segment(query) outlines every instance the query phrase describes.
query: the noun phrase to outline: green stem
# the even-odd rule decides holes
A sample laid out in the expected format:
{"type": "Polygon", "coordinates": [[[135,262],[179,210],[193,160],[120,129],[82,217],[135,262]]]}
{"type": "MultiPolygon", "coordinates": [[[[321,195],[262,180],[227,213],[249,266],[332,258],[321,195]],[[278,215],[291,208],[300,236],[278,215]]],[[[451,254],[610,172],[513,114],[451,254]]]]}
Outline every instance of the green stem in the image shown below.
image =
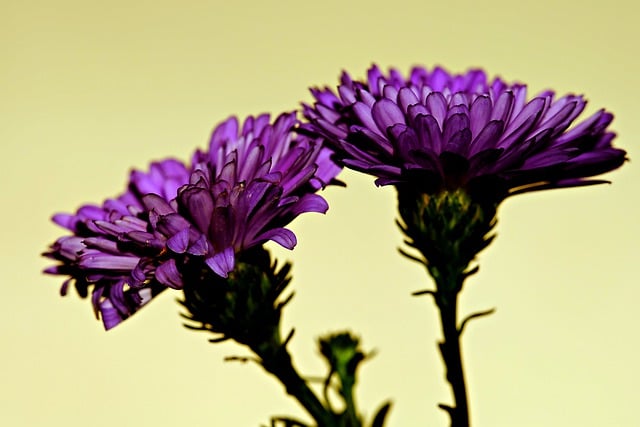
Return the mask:
{"type": "Polygon", "coordinates": [[[295,398],[306,410],[316,422],[319,427],[331,427],[335,425],[332,414],[327,410],[315,394],[310,388],[307,383],[299,374],[293,365],[291,357],[288,353],[285,346],[279,345],[274,351],[273,347],[268,351],[253,349],[262,360],[262,365],[266,371],[275,376],[285,387],[287,393],[295,398]]]}
{"type": "Polygon", "coordinates": [[[444,407],[449,412],[451,419],[451,427],[470,427],[467,394],[461,353],[460,336],[457,324],[457,301],[458,291],[447,294],[439,293],[436,296],[436,302],[439,309],[444,340],[440,344],[441,353],[445,364],[446,372],[446,378],[450,385],[453,393],[454,401],[454,407],[444,407]]]}
{"type": "Polygon", "coordinates": [[[349,426],[354,427],[359,427],[361,424],[358,416],[353,394],[352,390],[353,388],[353,384],[351,384],[346,387],[343,384],[343,397],[345,401],[347,415],[348,413],[349,426]]]}

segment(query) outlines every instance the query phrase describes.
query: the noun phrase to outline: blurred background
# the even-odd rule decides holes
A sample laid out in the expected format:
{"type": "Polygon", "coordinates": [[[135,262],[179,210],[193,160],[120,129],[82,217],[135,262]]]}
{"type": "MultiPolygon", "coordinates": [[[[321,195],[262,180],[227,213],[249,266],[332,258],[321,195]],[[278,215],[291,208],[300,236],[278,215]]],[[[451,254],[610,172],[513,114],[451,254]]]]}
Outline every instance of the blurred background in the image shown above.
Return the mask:
{"type": "MultiPolygon", "coordinates": [[[[414,64],[442,65],[457,73],[478,66],[506,79],[527,82],[534,93],[545,88],[586,94],[590,102],[587,114],[603,106],[615,113],[616,145],[629,151],[630,163],[605,177],[614,184],[519,196],[505,202],[499,211],[498,238],[480,257],[481,272],[468,281],[462,299],[463,313],[497,307],[495,315],[470,323],[463,340],[473,426],[638,426],[639,336],[637,271],[640,243],[638,169],[640,126],[637,6],[631,1],[452,2],[404,1],[242,2],[139,0],[99,2],[69,0],[10,2],[0,4],[0,182],[3,197],[0,269],[0,424],[7,426],[259,426],[277,414],[304,417],[304,413],[258,365],[223,362],[225,356],[249,354],[234,344],[210,345],[206,335],[183,329],[175,294],[168,291],[131,319],[108,333],[94,320],[89,301],[57,295],[62,279],[40,274],[49,263],[39,255],[65,231],[50,223],[52,213],[73,211],[82,203],[99,202],[122,191],[131,167],[145,169],[151,160],[172,156],[185,160],[196,147],[204,147],[213,126],[229,116],[295,110],[301,101],[310,102],[308,86],[335,86],[342,68],[361,79],[372,62],[406,71],[414,64]]],[[[292,224],[300,243],[293,252],[276,250],[281,259],[293,260],[295,298],[285,313],[285,326],[297,328],[291,347],[298,366],[306,375],[324,374],[315,339],[328,331],[350,329],[361,336],[366,349],[378,352],[362,369],[357,399],[368,416],[386,398],[394,402],[388,426],[448,426],[447,416],[435,404],[452,402],[435,343],[440,336],[435,309],[429,297],[411,298],[410,293],[430,285],[425,272],[396,253],[402,239],[395,225],[395,196],[390,188],[376,188],[369,177],[344,173],[349,189],[329,188],[324,193],[331,206],[327,216],[308,214],[292,224]]]]}

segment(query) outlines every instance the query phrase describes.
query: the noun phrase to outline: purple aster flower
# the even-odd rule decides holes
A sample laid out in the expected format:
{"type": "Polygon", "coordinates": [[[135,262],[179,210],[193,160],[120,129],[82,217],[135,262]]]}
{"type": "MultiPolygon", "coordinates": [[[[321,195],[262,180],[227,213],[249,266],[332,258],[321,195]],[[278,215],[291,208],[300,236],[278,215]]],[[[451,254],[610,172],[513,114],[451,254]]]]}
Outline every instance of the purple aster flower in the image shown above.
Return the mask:
{"type": "Polygon", "coordinates": [[[510,195],[536,190],[594,184],[606,182],[587,178],[618,168],[625,160],[625,152],[610,145],[615,134],[606,129],[614,116],[603,110],[572,126],[587,104],[582,96],[570,95],[558,97],[551,91],[545,91],[530,99],[525,85],[506,83],[497,77],[490,83],[482,70],[471,70],[463,74],[452,74],[439,67],[429,71],[421,67],[414,67],[407,78],[393,68],[386,75],[373,65],[365,82],[355,81],[344,71],[336,94],[328,88],[311,90],[317,102],[312,106],[304,105],[304,115],[311,122],[302,126],[305,132],[322,136],[332,143],[344,165],[377,177],[376,184],[381,185],[408,183],[429,194],[447,190],[464,189],[470,193],[497,202],[510,195]]]}
{"type": "Polygon", "coordinates": [[[415,294],[432,295],[440,313],[443,338],[438,344],[454,399],[453,405],[439,405],[450,414],[452,426],[469,426],[468,401],[460,348],[460,338],[464,325],[471,319],[490,314],[492,310],[475,313],[458,322],[458,296],[467,277],[479,270],[470,266],[477,254],[491,243],[499,203],[511,195],[538,190],[596,184],[604,181],[590,178],[617,168],[625,161],[625,152],[610,145],[615,135],[607,129],[614,116],[602,109],[588,118],[575,123],[587,103],[581,96],[569,95],[558,97],[551,91],[545,91],[532,98],[527,97],[526,85],[506,83],[497,77],[489,82],[483,70],[472,70],[456,76],[439,67],[431,71],[416,66],[406,78],[394,68],[386,75],[373,65],[364,82],[354,80],[344,72],[337,92],[327,89],[311,89],[316,101],[313,106],[304,105],[304,115],[310,122],[302,127],[306,135],[321,135],[332,144],[340,161],[348,167],[375,176],[377,185],[394,185],[398,196],[399,226],[411,251],[400,250],[406,257],[423,265],[436,285],[415,294]]]}
{"type": "Polygon", "coordinates": [[[272,125],[268,115],[247,118],[241,130],[234,116],[214,129],[208,152],[197,151],[190,168],[175,160],[152,163],[149,173],[132,171],[128,191],[117,198],[105,201],[101,206],[91,205],[83,206],[74,214],[57,214],[52,220],[74,233],[56,240],[45,256],[58,260],[61,264],[47,269],[46,273],[70,276],[62,285],[61,294],[66,294],[69,284],[73,282],[81,295],[85,296],[92,285],[92,300],[96,314],[101,316],[106,329],[112,328],[137,311],[152,298],[166,288],[182,289],[185,268],[192,272],[205,267],[224,278],[234,269],[236,253],[272,240],[291,250],[296,244],[296,236],[284,226],[303,212],[325,212],[328,207],[326,201],[314,192],[332,182],[341,169],[330,159],[331,151],[316,140],[301,136],[294,138],[293,128],[299,124],[294,113],[280,115],[272,125]]]}

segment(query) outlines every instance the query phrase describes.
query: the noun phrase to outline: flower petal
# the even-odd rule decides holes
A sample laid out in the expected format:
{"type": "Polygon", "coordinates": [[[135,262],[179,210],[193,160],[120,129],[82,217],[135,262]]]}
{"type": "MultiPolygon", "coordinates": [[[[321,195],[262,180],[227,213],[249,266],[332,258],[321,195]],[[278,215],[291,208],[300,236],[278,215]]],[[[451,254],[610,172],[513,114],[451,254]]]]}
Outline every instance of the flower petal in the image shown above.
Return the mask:
{"type": "Polygon", "coordinates": [[[162,284],[174,289],[181,289],[183,285],[182,277],[179,271],[178,271],[176,263],[174,259],[170,259],[165,262],[159,265],[156,270],[155,276],[158,281],[162,284]]]}
{"type": "Polygon", "coordinates": [[[221,251],[206,259],[205,262],[211,269],[215,273],[223,278],[227,278],[229,273],[234,270],[235,264],[235,254],[233,248],[229,247],[221,251]]]}
{"type": "Polygon", "coordinates": [[[185,228],[180,231],[167,240],[167,247],[176,253],[181,254],[186,252],[189,245],[189,228],[185,228]]]}
{"type": "Polygon", "coordinates": [[[289,230],[285,228],[276,228],[268,231],[258,236],[255,240],[258,241],[265,241],[272,240],[287,249],[292,249],[297,245],[297,240],[295,234],[289,230]]]}

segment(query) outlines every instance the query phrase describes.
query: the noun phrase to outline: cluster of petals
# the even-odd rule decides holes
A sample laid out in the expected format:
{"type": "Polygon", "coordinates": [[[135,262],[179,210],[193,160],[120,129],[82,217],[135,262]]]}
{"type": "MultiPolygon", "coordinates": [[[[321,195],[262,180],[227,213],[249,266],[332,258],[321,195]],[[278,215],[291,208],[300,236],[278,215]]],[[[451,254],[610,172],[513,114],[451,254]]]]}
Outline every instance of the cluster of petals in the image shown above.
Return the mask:
{"type": "Polygon", "coordinates": [[[376,65],[369,69],[366,81],[355,81],[344,71],[337,92],[327,88],[310,90],[317,101],[312,105],[303,105],[303,113],[309,122],[302,127],[307,134],[322,136],[332,144],[344,166],[376,176],[378,185],[395,185],[407,183],[428,193],[463,188],[498,202],[509,195],[535,190],[586,185],[604,182],[587,178],[615,169],[625,161],[625,151],[612,147],[611,142],[615,135],[606,129],[614,117],[602,109],[579,123],[573,124],[586,106],[585,98],[577,95],[555,96],[553,91],[545,91],[530,99],[525,84],[507,84],[498,77],[490,81],[482,70],[474,69],[462,74],[452,74],[439,67],[430,71],[421,67],[414,67],[407,78],[393,68],[386,75],[376,65]]]}
{"type": "Polygon", "coordinates": [[[57,214],[52,218],[55,223],[71,231],[72,235],[62,237],[55,241],[44,255],[61,263],[44,270],[48,273],[68,276],[61,289],[61,294],[66,295],[70,284],[74,283],[80,295],[87,296],[90,287],[95,314],[101,316],[106,329],[110,329],[137,311],[165,288],[163,283],[164,272],[169,266],[167,257],[163,256],[166,238],[161,233],[148,233],[150,216],[147,211],[146,200],[151,195],[170,201],[175,199],[179,188],[188,182],[189,172],[186,166],[177,160],[168,159],[152,163],[148,173],[135,170],[131,172],[127,191],[119,197],[107,200],[101,205],[84,205],[74,214],[57,214]]]}
{"type": "MultiPolygon", "coordinates": [[[[193,160],[193,169],[188,183],[179,190],[175,208],[160,197],[149,196],[149,206],[151,212],[158,215],[170,232],[167,247],[172,253],[200,256],[209,268],[221,277],[226,277],[234,269],[236,253],[271,240],[290,250],[296,245],[296,236],[285,226],[298,215],[305,212],[326,212],[328,206],[325,200],[314,192],[334,180],[340,169],[330,158],[331,151],[315,140],[296,135],[291,131],[297,123],[294,113],[280,115],[271,126],[268,115],[247,118],[242,127],[233,117],[218,126],[213,133],[208,151],[196,153],[193,160]]],[[[171,278],[177,283],[181,283],[177,268],[171,278]]]]}
{"type": "Polygon", "coordinates": [[[285,113],[271,123],[269,115],[246,118],[241,128],[236,118],[232,117],[217,126],[212,135],[208,151],[196,151],[189,167],[173,159],[152,163],[149,173],[132,171],[127,192],[117,198],[105,201],[102,205],[85,205],[74,214],[57,214],[52,220],[74,233],[57,240],[45,255],[59,261],[59,265],[46,269],[48,273],[69,276],[61,290],[64,295],[72,281],[82,295],[92,286],[92,300],[96,314],[100,314],[106,329],[112,328],[134,313],[165,288],[182,289],[185,270],[207,268],[224,278],[234,269],[236,255],[242,251],[271,240],[291,250],[297,244],[295,235],[284,227],[299,214],[306,212],[325,212],[328,206],[325,200],[314,192],[333,181],[340,169],[330,158],[331,152],[316,140],[295,134],[293,130],[298,123],[294,113],[285,113]]]}

